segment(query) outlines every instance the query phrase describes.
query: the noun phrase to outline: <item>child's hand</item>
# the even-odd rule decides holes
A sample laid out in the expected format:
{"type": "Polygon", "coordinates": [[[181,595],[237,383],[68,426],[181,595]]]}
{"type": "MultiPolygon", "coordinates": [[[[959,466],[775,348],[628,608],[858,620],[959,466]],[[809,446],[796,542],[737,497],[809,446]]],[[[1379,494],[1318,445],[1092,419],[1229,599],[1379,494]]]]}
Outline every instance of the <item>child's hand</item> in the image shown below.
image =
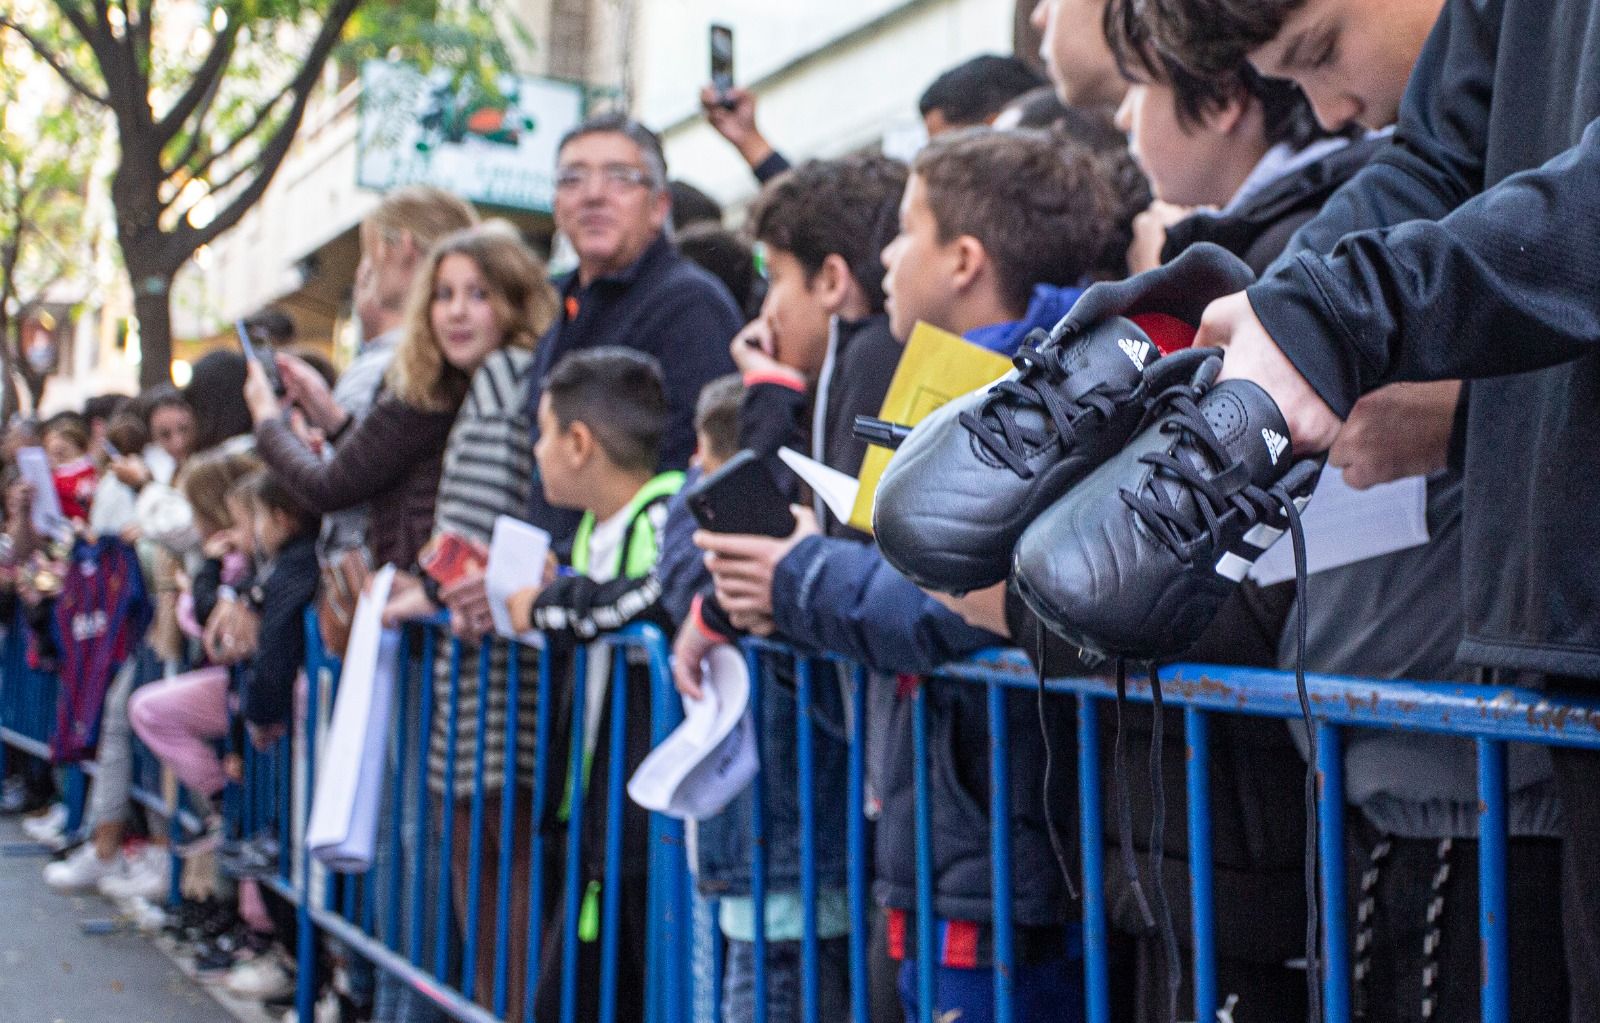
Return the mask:
{"type": "Polygon", "coordinates": [[[233,538],[229,530],[224,529],[219,531],[204,541],[202,550],[206,558],[219,561],[234,550],[233,538]]]}
{"type": "Polygon", "coordinates": [[[125,455],[110,462],[110,471],[123,484],[137,491],[150,483],[152,479],[152,475],[143,459],[136,455],[125,455]]]}
{"type": "MultiPolygon", "coordinates": [[[[437,610],[429,600],[423,588],[410,575],[402,577],[411,581],[411,585],[396,587],[382,613],[382,624],[387,628],[393,628],[405,622],[428,617],[437,610]]],[[[396,575],[397,584],[402,576],[396,575]]]]}
{"type": "Polygon", "coordinates": [[[279,722],[267,725],[262,725],[246,722],[247,733],[253,746],[258,752],[267,753],[287,734],[287,724],[279,722]]]}
{"type": "Polygon", "coordinates": [[[441,590],[440,596],[450,610],[452,631],[457,637],[476,640],[488,633],[492,624],[484,578],[482,574],[475,574],[441,590]]]}
{"type": "Polygon", "coordinates": [[[528,587],[513,593],[507,599],[507,609],[510,622],[514,631],[518,633],[526,632],[534,628],[533,619],[533,611],[538,598],[543,591],[543,587],[528,587]]]}
{"type": "Polygon", "coordinates": [[[707,552],[705,562],[712,575],[718,602],[729,615],[771,616],[773,580],[777,566],[802,539],[820,532],[814,512],[807,507],[794,504],[791,508],[796,520],[796,528],[788,538],[778,539],[761,536],[724,534],[701,530],[693,535],[694,544],[707,552]]]}
{"type": "Polygon", "coordinates": [[[924,591],[936,601],[959,616],[967,624],[975,628],[982,629],[1004,638],[1011,638],[1005,614],[1006,583],[1002,582],[980,590],[971,592],[959,597],[929,589],[924,591]]]}
{"type": "Polygon", "coordinates": [[[735,336],[730,347],[730,353],[737,369],[746,377],[757,376],[767,379],[778,378],[785,380],[803,390],[806,385],[805,377],[797,370],[781,362],[779,358],[780,342],[769,321],[762,317],[752,321],[735,336]]]}
{"type": "Polygon", "coordinates": [[[675,687],[680,694],[689,699],[698,700],[703,699],[701,669],[702,659],[715,647],[722,644],[723,640],[710,634],[701,627],[695,612],[680,627],[673,646],[673,674],[675,687]]]}
{"type": "Polygon", "coordinates": [[[229,753],[222,758],[221,765],[225,776],[236,783],[242,782],[244,774],[243,765],[243,759],[239,754],[229,753]]]}

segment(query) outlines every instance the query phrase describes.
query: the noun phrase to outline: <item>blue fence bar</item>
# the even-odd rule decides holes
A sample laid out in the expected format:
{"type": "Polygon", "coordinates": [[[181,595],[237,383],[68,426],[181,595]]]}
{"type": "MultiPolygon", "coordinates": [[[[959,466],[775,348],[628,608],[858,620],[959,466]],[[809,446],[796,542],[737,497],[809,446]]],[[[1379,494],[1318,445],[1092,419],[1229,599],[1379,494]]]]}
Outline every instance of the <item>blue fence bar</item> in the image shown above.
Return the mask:
{"type": "Polygon", "coordinates": [[[1013,889],[1011,847],[1010,780],[1008,720],[1004,688],[992,683],[987,686],[987,710],[990,742],[991,840],[991,860],[994,937],[993,947],[995,1016],[998,1023],[1012,1023],[1014,1016],[1014,996],[1015,961],[1012,904],[1013,889]]]}
{"type": "Polygon", "coordinates": [[[848,795],[846,844],[847,850],[847,885],[851,926],[849,938],[851,1010],[853,1023],[869,1023],[868,943],[871,932],[869,923],[866,824],[866,774],[865,770],[867,673],[863,667],[855,666],[850,669],[850,729],[848,735],[848,795]]]}
{"type": "Polygon", "coordinates": [[[1332,1020],[1348,1020],[1350,1016],[1350,957],[1344,859],[1344,817],[1345,799],[1343,734],[1337,725],[1319,721],[1316,728],[1318,794],[1317,801],[1318,852],[1321,867],[1321,904],[1322,942],[1321,961],[1325,1018],[1332,1020]]]}
{"type": "Polygon", "coordinates": [[[1508,945],[1507,852],[1508,833],[1507,752],[1505,743],[1480,738],[1476,743],[1480,807],[1479,832],[1479,905],[1482,967],[1481,1012],[1483,1023],[1510,1023],[1510,969],[1508,945]]]}
{"type": "Polygon", "coordinates": [[[1192,927],[1194,946],[1194,1006],[1197,1020],[1214,1021],[1219,1002],[1216,984],[1216,940],[1211,834],[1209,721],[1204,711],[1186,707],[1185,720],[1189,856],[1192,927]]]}

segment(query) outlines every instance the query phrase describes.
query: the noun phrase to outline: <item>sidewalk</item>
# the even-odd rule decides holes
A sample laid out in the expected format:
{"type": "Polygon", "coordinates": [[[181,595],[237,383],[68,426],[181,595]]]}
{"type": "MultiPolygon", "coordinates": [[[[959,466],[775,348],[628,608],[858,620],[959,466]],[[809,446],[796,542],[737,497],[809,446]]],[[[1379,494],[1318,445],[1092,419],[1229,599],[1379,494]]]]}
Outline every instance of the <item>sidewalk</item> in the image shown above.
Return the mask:
{"type": "Polygon", "coordinates": [[[115,918],[115,906],[94,894],[63,896],[46,887],[41,878],[47,855],[15,855],[28,842],[14,819],[0,821],[0,1019],[0,1023],[216,1023],[235,1019],[207,990],[187,977],[149,938],[129,928],[102,935],[84,934],[82,920],[115,918]]]}

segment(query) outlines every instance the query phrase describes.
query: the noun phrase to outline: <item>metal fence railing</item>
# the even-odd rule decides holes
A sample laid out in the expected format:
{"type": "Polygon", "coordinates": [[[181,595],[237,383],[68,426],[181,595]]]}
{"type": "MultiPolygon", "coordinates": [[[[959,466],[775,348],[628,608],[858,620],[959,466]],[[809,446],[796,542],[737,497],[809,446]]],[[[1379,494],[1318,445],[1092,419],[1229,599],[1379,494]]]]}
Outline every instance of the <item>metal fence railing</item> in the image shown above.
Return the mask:
{"type": "MultiPolygon", "coordinates": [[[[652,627],[635,628],[571,651],[464,645],[434,623],[409,628],[401,650],[377,864],[362,875],[328,875],[298,850],[316,770],[315,751],[336,689],[338,664],[322,653],[309,618],[311,684],[293,780],[286,754],[247,758],[247,779],[229,804],[246,831],[273,822],[287,838],[277,888],[299,906],[300,1018],[311,1018],[319,934],[330,936],[461,1020],[646,1020],[664,1023],[717,1018],[717,980],[704,966],[721,961],[714,913],[697,912],[683,822],[629,808],[622,790],[641,749],[662,740],[682,718],[664,637],[652,627]],[[511,784],[484,785],[491,731],[499,728],[511,784]],[[470,796],[447,799],[437,783],[441,763],[471,771],[470,796]],[[529,777],[516,777],[517,739],[531,728],[537,753],[529,777]],[[604,712],[595,710],[593,658],[606,659],[604,712]]],[[[1600,747],[1600,703],[1557,701],[1527,690],[1314,676],[1307,679],[1316,732],[1326,1020],[1350,1020],[1351,962],[1345,879],[1344,735],[1351,727],[1416,731],[1471,739],[1478,755],[1482,1020],[1508,1023],[1510,968],[1506,925],[1507,744],[1600,747]]],[[[798,822],[802,1019],[820,1020],[819,813],[816,785],[819,731],[845,744],[844,845],[850,1017],[867,1021],[872,878],[867,800],[867,693],[877,681],[860,665],[802,656],[774,642],[748,642],[755,721],[773,682],[791,690],[795,708],[793,776],[798,822]],[[821,686],[839,683],[841,717],[818,714],[821,686]]],[[[1217,1019],[1219,941],[1211,844],[1211,731],[1220,714],[1299,720],[1301,711],[1292,673],[1186,664],[1162,670],[1164,703],[1183,709],[1194,1019],[1217,1019]]],[[[1076,759],[1085,1018],[1100,1023],[1111,1019],[1100,711],[1117,693],[1109,678],[1047,680],[1045,691],[1076,703],[1076,735],[1059,737],[1059,755],[1076,759]]],[[[978,687],[988,708],[988,791],[1010,792],[1014,744],[1004,700],[1040,684],[1026,659],[999,650],[935,672],[937,684],[978,687]]],[[[995,1017],[1015,1021],[1013,819],[1007,798],[988,806],[995,1017]]],[[[929,799],[927,685],[907,690],[912,735],[917,949],[933,949],[935,833],[929,799]]],[[[13,746],[36,753],[38,709],[51,680],[19,668],[8,642],[0,666],[0,734],[13,746]]],[[[750,894],[759,908],[770,895],[767,790],[775,780],[761,774],[752,788],[750,894]]],[[[758,1007],[768,1001],[765,913],[754,914],[754,992],[758,1007]]],[[[920,955],[914,973],[921,1019],[934,1019],[932,956],[920,955]]],[[[1148,683],[1127,686],[1129,700],[1151,702],[1148,683]]]]}

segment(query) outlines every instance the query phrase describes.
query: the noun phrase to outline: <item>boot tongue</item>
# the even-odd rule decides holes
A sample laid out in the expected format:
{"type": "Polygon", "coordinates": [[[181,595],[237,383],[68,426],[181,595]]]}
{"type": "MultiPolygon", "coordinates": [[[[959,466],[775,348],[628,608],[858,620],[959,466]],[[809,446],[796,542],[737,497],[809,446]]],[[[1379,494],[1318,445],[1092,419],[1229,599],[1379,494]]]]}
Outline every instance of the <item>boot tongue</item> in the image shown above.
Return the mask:
{"type": "MultiPolygon", "coordinates": [[[[1067,375],[1064,380],[1050,380],[1045,369],[1036,370],[1032,381],[1038,388],[1055,390],[1068,402],[1076,401],[1097,387],[1108,386],[1115,392],[1130,393],[1140,385],[1146,367],[1161,357],[1160,351],[1144,331],[1127,319],[1113,317],[1066,341],[1060,358],[1067,375]]],[[[1019,427],[1041,435],[1053,435],[1047,410],[1036,399],[1025,402],[1008,398],[1007,402],[1019,427]]]]}

